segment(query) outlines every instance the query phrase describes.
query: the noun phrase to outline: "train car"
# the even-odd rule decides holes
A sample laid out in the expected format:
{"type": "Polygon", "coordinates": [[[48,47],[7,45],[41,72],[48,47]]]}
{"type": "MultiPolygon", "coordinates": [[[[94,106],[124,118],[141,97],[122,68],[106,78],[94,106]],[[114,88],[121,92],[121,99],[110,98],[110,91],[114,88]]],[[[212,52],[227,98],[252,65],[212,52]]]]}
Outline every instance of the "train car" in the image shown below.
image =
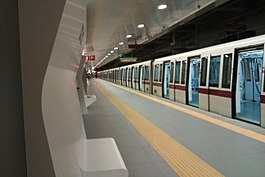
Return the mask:
{"type": "Polygon", "coordinates": [[[230,117],[260,125],[265,128],[265,96],[264,67],[265,69],[264,53],[265,35],[259,36],[219,45],[174,55],[150,61],[143,62],[123,67],[123,71],[126,75],[123,85],[139,90],[150,93],[196,107],[230,117]]]}
{"type": "Polygon", "coordinates": [[[119,85],[121,85],[121,72],[120,68],[116,68],[114,69],[115,75],[115,83],[119,85]]]}
{"type": "Polygon", "coordinates": [[[127,67],[120,67],[121,73],[121,85],[128,87],[127,86],[127,74],[128,70],[127,67]]]}
{"type": "Polygon", "coordinates": [[[174,56],[168,56],[170,57],[166,57],[158,59],[153,62],[153,94],[158,96],[168,98],[174,101],[175,99],[174,79],[174,66],[175,68],[174,60],[174,56]]]}
{"type": "MultiPolygon", "coordinates": [[[[175,99],[177,101],[203,109],[230,117],[239,119],[264,126],[264,86],[264,62],[263,58],[264,54],[264,47],[265,35],[261,36],[220,45],[180,54],[172,56],[175,60],[175,66],[171,58],[158,59],[154,61],[154,68],[158,67],[157,63],[163,66],[163,77],[162,81],[163,89],[167,87],[164,80],[170,77],[170,68],[175,67],[174,77],[175,99]]],[[[163,90],[157,95],[166,97],[163,90]]],[[[154,82],[154,89],[156,84],[155,82],[154,82]]]]}
{"type": "Polygon", "coordinates": [[[139,78],[140,72],[139,68],[141,64],[141,63],[137,64],[133,64],[132,67],[132,88],[136,90],[142,90],[142,86],[140,89],[140,85],[139,80],[142,84],[142,78],[143,77],[139,78]]]}
{"type": "Polygon", "coordinates": [[[138,90],[149,93],[152,93],[152,76],[151,71],[152,73],[152,68],[151,61],[146,61],[148,62],[143,62],[135,64],[133,64],[121,67],[120,69],[122,74],[122,80],[121,85],[138,90]]]}
{"type": "Polygon", "coordinates": [[[149,93],[152,93],[152,66],[151,61],[146,61],[148,62],[143,62],[131,65],[132,75],[132,88],[134,88],[134,89],[149,93]]]}

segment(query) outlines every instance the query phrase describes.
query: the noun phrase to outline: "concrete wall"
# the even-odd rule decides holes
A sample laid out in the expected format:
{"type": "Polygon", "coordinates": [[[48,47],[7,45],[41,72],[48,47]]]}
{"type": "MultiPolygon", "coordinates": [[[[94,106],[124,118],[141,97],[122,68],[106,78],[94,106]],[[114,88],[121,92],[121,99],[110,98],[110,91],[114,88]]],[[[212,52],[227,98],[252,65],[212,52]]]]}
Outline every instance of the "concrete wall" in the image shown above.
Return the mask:
{"type": "Polygon", "coordinates": [[[20,57],[18,11],[18,0],[1,0],[0,3],[0,99],[0,163],[0,177],[26,177],[26,161],[24,137],[23,108],[22,105],[22,83],[21,78],[20,57]]]}

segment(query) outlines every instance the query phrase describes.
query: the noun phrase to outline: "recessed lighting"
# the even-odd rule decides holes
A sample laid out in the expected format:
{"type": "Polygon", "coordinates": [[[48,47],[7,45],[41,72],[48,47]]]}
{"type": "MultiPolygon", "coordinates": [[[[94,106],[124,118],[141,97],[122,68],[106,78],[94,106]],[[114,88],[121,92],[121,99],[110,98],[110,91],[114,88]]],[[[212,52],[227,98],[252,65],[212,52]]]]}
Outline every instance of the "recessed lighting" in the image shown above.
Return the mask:
{"type": "Polygon", "coordinates": [[[115,47],[114,50],[118,50],[118,47],[115,47]]]}
{"type": "Polygon", "coordinates": [[[108,53],[109,57],[111,54],[112,53],[108,53]]]}
{"type": "Polygon", "coordinates": [[[166,9],[167,7],[167,5],[166,4],[162,4],[158,6],[158,9],[163,10],[161,9],[166,9]]]}
{"type": "Polygon", "coordinates": [[[111,51],[111,53],[114,53],[114,51],[111,51]]]}
{"type": "Polygon", "coordinates": [[[138,27],[139,28],[143,28],[144,26],[144,24],[138,24],[137,28],[138,27]]]}
{"type": "Polygon", "coordinates": [[[129,34],[125,37],[127,38],[131,38],[132,36],[133,35],[129,34]]]}
{"type": "Polygon", "coordinates": [[[124,43],[125,42],[120,42],[119,45],[123,45],[124,43]]]}

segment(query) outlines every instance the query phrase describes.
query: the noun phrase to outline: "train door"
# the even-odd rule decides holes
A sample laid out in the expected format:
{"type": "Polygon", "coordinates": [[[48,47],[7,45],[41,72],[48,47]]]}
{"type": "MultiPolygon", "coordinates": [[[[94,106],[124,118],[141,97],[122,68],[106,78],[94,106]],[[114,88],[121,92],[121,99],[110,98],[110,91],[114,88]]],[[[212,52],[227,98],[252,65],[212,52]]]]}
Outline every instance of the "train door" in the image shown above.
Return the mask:
{"type": "Polygon", "coordinates": [[[127,87],[131,87],[131,68],[128,68],[128,77],[127,84],[128,82],[127,87]]]}
{"type": "Polygon", "coordinates": [[[264,51],[263,47],[256,47],[256,48],[240,50],[236,51],[234,71],[235,75],[233,77],[233,108],[232,106],[233,113],[233,117],[250,122],[257,124],[260,124],[260,103],[261,91],[262,71],[263,57],[264,51]]]}
{"type": "Polygon", "coordinates": [[[163,72],[164,70],[163,77],[163,90],[162,88],[163,92],[163,97],[168,98],[169,98],[169,91],[170,75],[170,63],[169,61],[164,63],[164,67],[163,72]]]}
{"type": "Polygon", "coordinates": [[[131,87],[134,88],[135,88],[135,69],[136,68],[132,67],[131,72],[131,87]]]}
{"type": "Polygon", "coordinates": [[[199,105],[199,95],[198,91],[199,87],[199,78],[200,62],[200,58],[201,57],[198,56],[194,57],[188,58],[188,67],[186,87],[187,91],[186,92],[187,104],[192,105],[198,107],[199,105]]]}
{"type": "Polygon", "coordinates": [[[139,88],[139,79],[138,78],[139,74],[138,67],[135,67],[134,71],[135,81],[135,86],[134,84],[135,87],[134,88],[138,90],[139,88]]]}
{"type": "Polygon", "coordinates": [[[210,102],[209,95],[209,83],[207,82],[208,68],[208,63],[210,56],[204,55],[205,56],[201,56],[200,77],[199,84],[200,82],[199,91],[199,108],[206,110],[210,110],[209,105],[209,100],[210,102]]]}
{"type": "Polygon", "coordinates": [[[128,68],[126,68],[125,81],[126,82],[125,86],[128,87],[128,68]]]}
{"type": "Polygon", "coordinates": [[[142,83],[143,79],[142,81],[143,75],[143,67],[141,66],[139,66],[139,90],[141,91],[143,89],[143,85],[142,83]]]}
{"type": "Polygon", "coordinates": [[[124,69],[121,69],[121,85],[124,85],[123,81],[124,79],[123,80],[124,76],[124,69]]]}

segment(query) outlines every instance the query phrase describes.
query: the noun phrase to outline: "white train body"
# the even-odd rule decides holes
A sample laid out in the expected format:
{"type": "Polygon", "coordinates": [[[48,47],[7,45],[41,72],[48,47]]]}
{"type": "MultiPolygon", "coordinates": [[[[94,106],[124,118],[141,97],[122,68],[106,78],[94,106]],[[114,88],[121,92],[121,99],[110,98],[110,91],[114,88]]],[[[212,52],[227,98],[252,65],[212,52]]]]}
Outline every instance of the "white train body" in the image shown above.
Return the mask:
{"type": "Polygon", "coordinates": [[[265,35],[255,37],[241,40],[200,49],[157,59],[129,65],[118,68],[114,68],[110,70],[102,71],[101,78],[119,84],[138,90],[149,93],[175,101],[197,107],[208,111],[260,125],[265,128],[265,95],[264,70],[265,66],[264,53],[265,35]],[[121,76],[113,76],[109,73],[117,72],[121,76]]]}

